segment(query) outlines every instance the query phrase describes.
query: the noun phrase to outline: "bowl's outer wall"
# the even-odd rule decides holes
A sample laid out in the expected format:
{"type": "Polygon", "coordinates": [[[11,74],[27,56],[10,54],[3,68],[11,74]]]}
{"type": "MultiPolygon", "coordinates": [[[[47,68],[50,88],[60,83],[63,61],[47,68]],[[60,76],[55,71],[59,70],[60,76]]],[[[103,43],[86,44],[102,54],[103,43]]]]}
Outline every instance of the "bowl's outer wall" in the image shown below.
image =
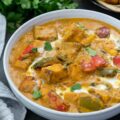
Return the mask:
{"type": "Polygon", "coordinates": [[[28,108],[37,114],[49,119],[54,120],[94,120],[103,120],[111,117],[119,113],[120,111],[120,105],[119,105],[106,109],[97,112],[87,113],[66,113],[58,112],[41,106],[31,101],[21,94],[14,84],[9,74],[9,69],[8,71],[9,65],[9,58],[10,52],[13,46],[18,39],[19,41],[20,36],[21,36],[27,31],[31,29],[35,25],[42,24],[52,20],[64,18],[89,18],[99,20],[105,22],[114,26],[118,28],[119,30],[120,26],[120,21],[114,18],[104,14],[92,11],[87,10],[83,10],[77,9],[79,10],[68,9],[70,10],[61,10],[47,13],[36,17],[24,24],[12,35],[6,47],[3,60],[4,68],[5,73],[9,84],[13,92],[20,101],[28,108]]]}

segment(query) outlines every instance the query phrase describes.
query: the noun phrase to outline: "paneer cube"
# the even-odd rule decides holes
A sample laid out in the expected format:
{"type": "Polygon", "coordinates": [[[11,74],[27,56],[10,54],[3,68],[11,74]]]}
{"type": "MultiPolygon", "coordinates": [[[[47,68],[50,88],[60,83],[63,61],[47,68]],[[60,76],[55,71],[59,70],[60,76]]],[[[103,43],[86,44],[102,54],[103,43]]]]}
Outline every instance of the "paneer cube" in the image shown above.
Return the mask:
{"type": "Polygon", "coordinates": [[[34,40],[33,31],[31,31],[26,33],[25,32],[25,36],[24,34],[22,38],[20,38],[24,41],[28,41],[27,42],[34,40]]]}
{"type": "Polygon", "coordinates": [[[113,41],[107,40],[103,43],[103,48],[105,51],[106,52],[111,55],[114,56],[115,56],[119,53],[118,52],[115,48],[115,43],[113,41]]]}
{"type": "Polygon", "coordinates": [[[62,42],[62,43],[57,45],[56,43],[56,45],[58,57],[59,59],[63,59],[64,56],[64,60],[62,61],[69,63],[69,62],[73,62],[77,56],[81,48],[81,45],[79,43],[73,42],[62,42]]]}
{"type": "Polygon", "coordinates": [[[84,31],[79,28],[78,28],[76,23],[70,24],[72,23],[66,23],[68,24],[64,23],[66,24],[59,24],[59,27],[57,29],[58,32],[61,36],[64,41],[68,42],[72,41],[73,42],[80,42],[82,38],[83,40],[84,36],[84,31]]]}
{"type": "Polygon", "coordinates": [[[41,100],[42,104],[43,105],[56,110],[59,111],[63,111],[64,112],[69,110],[69,104],[64,101],[64,99],[62,99],[59,95],[55,94],[57,93],[55,92],[51,90],[52,91],[50,91],[42,97],[42,102],[41,100]]]}
{"type": "Polygon", "coordinates": [[[16,60],[16,62],[14,64],[15,67],[21,69],[25,69],[23,70],[27,69],[31,62],[31,59],[19,60],[20,59],[16,60]]]}
{"type": "Polygon", "coordinates": [[[67,71],[68,70],[64,69],[64,66],[60,64],[54,64],[54,65],[42,68],[40,73],[40,77],[43,79],[48,83],[55,83],[60,82],[63,78],[67,77],[67,71]]]}
{"type": "Polygon", "coordinates": [[[120,90],[118,89],[111,89],[110,91],[110,95],[111,99],[109,101],[110,106],[111,105],[115,103],[119,103],[120,101],[120,90]]]}
{"type": "Polygon", "coordinates": [[[68,92],[70,93],[65,93],[64,96],[65,101],[74,105],[77,107],[78,111],[83,112],[87,112],[99,110],[105,107],[104,106],[104,105],[100,99],[96,97],[86,93],[76,93],[68,92]]]}
{"type": "Polygon", "coordinates": [[[36,40],[34,40],[32,44],[33,44],[34,47],[41,47],[44,43],[44,41],[36,40]]]}
{"type": "Polygon", "coordinates": [[[110,95],[108,91],[104,90],[90,89],[89,88],[89,92],[97,97],[99,97],[106,105],[108,103],[110,99],[110,95]]]}
{"type": "MultiPolygon", "coordinates": [[[[12,50],[12,56],[10,56],[10,62],[11,64],[15,64],[15,63],[16,62],[16,64],[17,64],[22,63],[19,61],[15,62],[17,61],[16,60],[18,59],[22,53],[26,48],[26,47],[30,45],[30,43],[34,41],[33,38],[34,40],[33,36],[33,32],[32,31],[27,33],[23,36],[22,37],[16,44],[16,46],[15,44],[12,50]]],[[[26,63],[25,61],[23,64],[26,63]]],[[[17,65],[17,67],[18,66],[20,65],[17,65]]]]}
{"type": "Polygon", "coordinates": [[[84,72],[79,64],[72,64],[70,65],[69,65],[68,69],[68,73],[70,77],[73,81],[80,81],[84,79],[85,80],[87,80],[89,77],[91,73],[88,73],[84,72]]]}
{"type": "Polygon", "coordinates": [[[85,46],[87,46],[91,44],[93,40],[94,42],[95,38],[95,35],[93,35],[95,34],[91,35],[86,38],[82,40],[81,41],[80,43],[85,46]]]}
{"type": "Polygon", "coordinates": [[[40,40],[47,40],[45,41],[49,40],[52,41],[56,39],[57,38],[57,34],[56,30],[54,26],[35,26],[34,29],[34,35],[35,39],[40,40]]]}
{"type": "Polygon", "coordinates": [[[51,108],[55,109],[59,111],[68,111],[69,107],[69,105],[59,96],[53,91],[50,91],[48,94],[48,100],[51,108]]]}
{"type": "Polygon", "coordinates": [[[77,106],[79,99],[79,94],[72,92],[66,92],[64,95],[64,100],[69,103],[73,104],[77,106]]]}
{"type": "Polygon", "coordinates": [[[22,92],[31,93],[32,93],[34,88],[36,84],[36,83],[33,77],[29,76],[25,77],[25,78],[21,83],[19,88],[22,92]]]}

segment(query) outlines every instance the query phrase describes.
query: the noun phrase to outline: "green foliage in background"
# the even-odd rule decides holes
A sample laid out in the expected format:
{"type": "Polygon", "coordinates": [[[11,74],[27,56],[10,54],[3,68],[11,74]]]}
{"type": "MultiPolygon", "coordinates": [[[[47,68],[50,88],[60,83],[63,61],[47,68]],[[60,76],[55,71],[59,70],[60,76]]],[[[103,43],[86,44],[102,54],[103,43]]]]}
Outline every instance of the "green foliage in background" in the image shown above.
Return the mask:
{"type": "Polygon", "coordinates": [[[0,0],[0,12],[4,15],[6,16],[8,24],[8,27],[9,31],[13,31],[17,28],[23,23],[31,18],[32,18],[37,15],[39,15],[46,12],[54,10],[63,9],[69,9],[76,8],[78,6],[77,3],[74,3],[73,0],[0,0]]]}

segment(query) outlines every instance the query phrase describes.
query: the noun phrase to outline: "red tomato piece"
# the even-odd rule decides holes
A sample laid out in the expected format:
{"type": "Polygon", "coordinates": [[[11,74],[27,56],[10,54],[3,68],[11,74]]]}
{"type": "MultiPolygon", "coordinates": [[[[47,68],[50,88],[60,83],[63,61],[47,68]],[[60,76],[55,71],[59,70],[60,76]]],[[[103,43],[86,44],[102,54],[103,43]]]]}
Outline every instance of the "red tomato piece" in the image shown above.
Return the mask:
{"type": "Polygon", "coordinates": [[[101,38],[105,38],[109,36],[110,34],[110,29],[104,26],[99,28],[96,30],[97,37],[98,36],[101,38]]]}
{"type": "Polygon", "coordinates": [[[96,65],[95,67],[94,63],[90,62],[86,63],[87,62],[83,62],[82,65],[82,67],[83,71],[87,72],[91,72],[96,70],[96,65]]]}
{"type": "Polygon", "coordinates": [[[101,57],[97,55],[92,57],[92,62],[97,68],[102,67],[104,67],[106,65],[106,61],[101,57]]]}
{"type": "Polygon", "coordinates": [[[68,111],[69,105],[66,104],[63,99],[58,96],[55,92],[52,91],[48,93],[49,101],[49,105],[50,103],[51,108],[55,109],[59,111],[68,111]]]}
{"type": "Polygon", "coordinates": [[[33,45],[30,45],[26,47],[22,54],[26,54],[31,52],[33,48],[33,45]]]}
{"type": "Polygon", "coordinates": [[[17,59],[22,61],[23,59],[23,57],[21,56],[17,59]]]}
{"type": "Polygon", "coordinates": [[[34,48],[33,45],[28,45],[24,50],[20,56],[19,56],[18,60],[23,60],[28,57],[26,55],[29,53],[31,53],[33,48],[34,48]]]}
{"type": "Polygon", "coordinates": [[[56,101],[57,99],[57,97],[54,93],[50,92],[48,94],[49,98],[53,101],[56,101]]]}
{"type": "Polygon", "coordinates": [[[117,66],[120,67],[120,56],[115,56],[113,59],[113,63],[117,66]]]}
{"type": "Polygon", "coordinates": [[[66,103],[65,105],[64,103],[62,104],[57,106],[57,110],[60,111],[66,111],[67,109],[66,103]]]}
{"type": "Polygon", "coordinates": [[[106,65],[106,61],[101,57],[97,55],[95,56],[93,56],[90,62],[84,62],[82,63],[82,67],[83,71],[88,72],[92,72],[96,70],[96,69],[100,67],[104,67],[106,65]]]}

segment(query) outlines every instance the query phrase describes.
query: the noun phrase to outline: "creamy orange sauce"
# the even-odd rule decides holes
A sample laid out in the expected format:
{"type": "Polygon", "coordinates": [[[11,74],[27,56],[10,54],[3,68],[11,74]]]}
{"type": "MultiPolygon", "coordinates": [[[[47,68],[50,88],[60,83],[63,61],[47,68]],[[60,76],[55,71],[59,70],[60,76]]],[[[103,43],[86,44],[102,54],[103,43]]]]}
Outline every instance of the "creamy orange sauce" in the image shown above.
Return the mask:
{"type": "Polygon", "coordinates": [[[106,23],[100,21],[89,19],[71,18],[73,19],[63,19],[52,21],[42,25],[34,26],[32,30],[25,33],[15,44],[11,52],[10,59],[10,69],[9,67],[10,74],[15,84],[25,96],[37,103],[46,107],[60,111],[69,112],[88,112],[95,111],[109,107],[120,102],[120,81],[119,66],[114,59],[120,56],[119,50],[120,38],[120,33],[118,29],[106,23]]]}

